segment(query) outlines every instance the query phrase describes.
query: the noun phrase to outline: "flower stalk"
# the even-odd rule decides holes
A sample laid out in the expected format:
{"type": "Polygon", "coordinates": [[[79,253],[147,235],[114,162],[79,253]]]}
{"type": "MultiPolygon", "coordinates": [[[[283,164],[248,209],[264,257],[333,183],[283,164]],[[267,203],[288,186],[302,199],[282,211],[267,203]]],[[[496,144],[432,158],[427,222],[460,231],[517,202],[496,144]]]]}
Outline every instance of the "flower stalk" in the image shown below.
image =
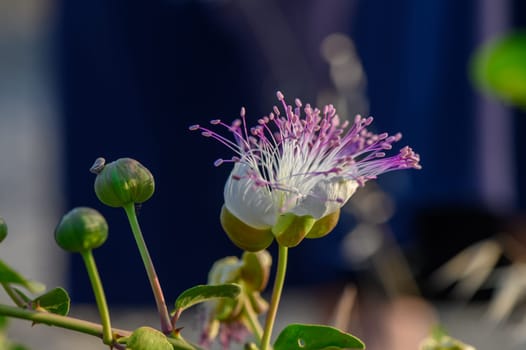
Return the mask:
{"type": "Polygon", "coordinates": [[[263,330],[259,322],[257,314],[254,310],[247,295],[244,298],[244,304],[243,313],[248,322],[248,325],[251,331],[259,342],[262,340],[263,330]]]}
{"type": "Polygon", "coordinates": [[[137,245],[151,285],[160,319],[162,332],[169,335],[173,330],[172,323],[166,304],[163,292],[156,272],[140,228],[136,215],[134,203],[129,203],[123,206],[129,221],[137,245]]]}
{"type": "Polygon", "coordinates": [[[274,285],[270,304],[265,323],[261,344],[261,350],[271,350],[270,340],[277,312],[283,289],[286,273],[288,257],[288,247],[279,245],[278,258],[278,262],[274,285]]]}
{"type": "Polygon", "coordinates": [[[109,311],[105,295],[100,278],[92,252],[92,250],[88,250],[80,253],[84,261],[92,287],[94,293],[102,324],[102,337],[104,344],[110,345],[113,344],[113,336],[111,326],[109,311]]]}

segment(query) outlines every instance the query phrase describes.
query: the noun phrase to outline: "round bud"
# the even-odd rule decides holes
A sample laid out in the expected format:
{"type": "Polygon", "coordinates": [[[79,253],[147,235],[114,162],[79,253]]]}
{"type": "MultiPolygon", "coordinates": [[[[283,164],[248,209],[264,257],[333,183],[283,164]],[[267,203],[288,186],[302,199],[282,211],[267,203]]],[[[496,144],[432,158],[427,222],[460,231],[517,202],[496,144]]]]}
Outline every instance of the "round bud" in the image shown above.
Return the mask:
{"type": "Polygon", "coordinates": [[[306,237],[312,239],[316,238],[320,238],[330,233],[336,226],[339,220],[340,214],[340,209],[319,219],[315,223],[308,233],[306,237]]]}
{"type": "Polygon", "coordinates": [[[241,279],[246,283],[244,284],[253,291],[263,291],[266,287],[269,279],[272,262],[272,258],[270,254],[267,250],[262,250],[258,252],[244,252],[242,259],[243,264],[241,268],[241,279]]]}
{"type": "Polygon", "coordinates": [[[8,233],[8,228],[6,224],[4,219],[1,216],[0,218],[0,243],[5,239],[8,233]]]}
{"type": "Polygon", "coordinates": [[[247,225],[235,216],[223,205],[220,216],[220,221],[224,230],[230,239],[235,245],[244,250],[254,252],[266,249],[272,242],[274,237],[270,229],[257,229],[247,225]]]}
{"type": "Polygon", "coordinates": [[[121,158],[106,165],[102,163],[95,167],[97,174],[94,186],[95,192],[100,201],[109,206],[114,207],[122,207],[131,203],[141,203],[146,201],[153,195],[155,186],[153,176],[149,170],[136,160],[129,158],[121,158]]]}
{"type": "Polygon", "coordinates": [[[135,350],[173,350],[174,348],[165,335],[159,331],[150,327],[144,326],[135,330],[132,334],[127,340],[126,349],[135,350]]]}
{"type": "Polygon", "coordinates": [[[108,234],[108,226],[104,217],[97,211],[91,208],[83,207],[79,207],[72,210],[63,216],[55,231],[55,239],[58,245],[66,251],[75,252],[83,252],[94,249],[100,246],[106,241],[108,234]]]}

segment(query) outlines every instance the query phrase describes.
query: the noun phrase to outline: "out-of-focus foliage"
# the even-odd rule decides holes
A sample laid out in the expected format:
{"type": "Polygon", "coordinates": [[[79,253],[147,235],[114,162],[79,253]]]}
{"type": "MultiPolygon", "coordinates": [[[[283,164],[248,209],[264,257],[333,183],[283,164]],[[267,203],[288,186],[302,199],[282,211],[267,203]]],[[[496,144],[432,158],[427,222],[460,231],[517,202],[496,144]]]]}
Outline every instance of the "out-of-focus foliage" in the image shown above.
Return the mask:
{"type": "Polygon", "coordinates": [[[477,88],[509,104],[526,110],[526,30],[514,31],[485,43],[476,50],[471,58],[470,67],[471,78],[477,88]]]}

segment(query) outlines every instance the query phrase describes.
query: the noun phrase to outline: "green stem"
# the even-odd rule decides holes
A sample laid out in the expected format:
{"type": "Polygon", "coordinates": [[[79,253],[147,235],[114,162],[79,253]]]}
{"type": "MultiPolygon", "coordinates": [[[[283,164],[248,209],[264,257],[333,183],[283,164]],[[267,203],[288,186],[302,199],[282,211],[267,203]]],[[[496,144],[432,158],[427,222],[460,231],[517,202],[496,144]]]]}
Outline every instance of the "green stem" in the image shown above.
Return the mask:
{"type": "Polygon", "coordinates": [[[261,342],[263,331],[263,330],[258,319],[258,317],[252,306],[248,297],[245,297],[244,304],[244,309],[243,311],[246,318],[248,320],[251,331],[253,332],[258,342],[261,342]]]}
{"type": "MultiPolygon", "coordinates": [[[[11,306],[0,304],[0,315],[28,320],[34,323],[39,323],[71,330],[82,333],[98,337],[103,339],[103,327],[99,324],[74,318],[46,312],[42,312],[11,306]]],[[[132,335],[130,331],[117,329],[112,329],[112,331],[118,338],[132,335]]]]}
{"type": "Polygon", "coordinates": [[[288,253],[288,247],[283,246],[279,244],[278,263],[277,270],[275,278],[273,290],[271,300],[268,311],[265,324],[264,331],[261,343],[261,350],[267,350],[271,349],[270,340],[277,312],[278,307],[282,292],[286,273],[288,253]]]}
{"type": "Polygon", "coordinates": [[[154,296],[160,318],[162,331],[166,334],[170,334],[173,330],[169,313],[167,308],[162,290],[152,261],[142,234],[135,212],[135,207],[133,203],[129,203],[123,207],[126,213],[135,239],[144,265],[149,279],[154,296]]]}
{"type": "Polygon", "coordinates": [[[80,253],[84,261],[89,277],[95,297],[101,320],[102,326],[102,337],[104,344],[111,345],[113,342],[113,338],[108,307],[107,304],[105,295],[100,278],[96,264],[91,250],[86,251],[80,253]]]}
{"type": "Polygon", "coordinates": [[[5,290],[8,295],[17,306],[23,308],[27,307],[28,305],[14,289],[7,283],[1,283],[1,284],[5,290]]]}

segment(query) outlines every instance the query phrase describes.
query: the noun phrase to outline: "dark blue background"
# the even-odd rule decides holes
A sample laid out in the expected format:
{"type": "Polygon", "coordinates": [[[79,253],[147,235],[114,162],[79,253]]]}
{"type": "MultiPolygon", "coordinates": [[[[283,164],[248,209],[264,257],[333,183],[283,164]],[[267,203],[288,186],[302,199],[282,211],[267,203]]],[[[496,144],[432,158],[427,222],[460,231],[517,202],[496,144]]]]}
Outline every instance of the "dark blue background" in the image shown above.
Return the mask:
{"type": "MultiPolygon", "coordinates": [[[[122,157],[132,157],[142,162],[155,176],[157,188],[154,197],[142,206],[139,218],[168,300],[190,285],[205,282],[210,265],[221,256],[241,254],[222,232],[218,219],[224,183],[229,172],[228,166],[213,168],[215,158],[229,155],[226,149],[187,130],[189,125],[220,117],[229,120],[236,118],[242,105],[247,107],[249,119],[254,120],[269,111],[275,101],[275,90],[281,90],[291,99],[297,96],[305,102],[314,102],[317,91],[328,84],[328,69],[317,51],[321,38],[336,30],[352,36],[366,73],[370,110],[379,131],[404,132],[404,144],[410,145],[421,154],[424,170],[388,174],[379,183],[396,198],[399,209],[393,224],[401,244],[419,243],[419,215],[437,207],[481,207],[475,163],[475,120],[472,101],[475,93],[467,77],[467,60],[475,47],[474,26],[476,1],[439,0],[369,1],[318,1],[274,1],[289,23],[299,51],[283,47],[278,53],[293,63],[300,58],[307,70],[293,64],[284,68],[287,79],[272,70],[246,18],[235,1],[117,1],[93,0],[88,2],[62,1],[57,21],[56,47],[65,141],[65,189],[68,207],[91,206],[105,214],[110,226],[110,237],[107,243],[95,252],[110,302],[132,303],[151,302],[149,286],[122,210],[105,207],[97,201],[92,188],[94,177],[87,171],[96,157],[103,156],[109,161],[122,157]],[[316,20],[327,24],[315,26],[316,20]]],[[[342,236],[353,223],[351,218],[345,218],[335,232],[323,240],[310,241],[291,251],[290,284],[330,281],[347,275],[336,250],[342,236]]],[[[72,256],[71,287],[73,300],[93,301],[89,283],[80,259],[72,256]]],[[[520,208],[525,204],[525,187],[520,187],[520,208]]],[[[524,118],[517,117],[516,130],[524,130],[524,118]]],[[[524,162],[518,162],[518,179],[524,172],[524,162]]],[[[524,147],[518,144],[517,157],[524,155],[524,147]]]]}

